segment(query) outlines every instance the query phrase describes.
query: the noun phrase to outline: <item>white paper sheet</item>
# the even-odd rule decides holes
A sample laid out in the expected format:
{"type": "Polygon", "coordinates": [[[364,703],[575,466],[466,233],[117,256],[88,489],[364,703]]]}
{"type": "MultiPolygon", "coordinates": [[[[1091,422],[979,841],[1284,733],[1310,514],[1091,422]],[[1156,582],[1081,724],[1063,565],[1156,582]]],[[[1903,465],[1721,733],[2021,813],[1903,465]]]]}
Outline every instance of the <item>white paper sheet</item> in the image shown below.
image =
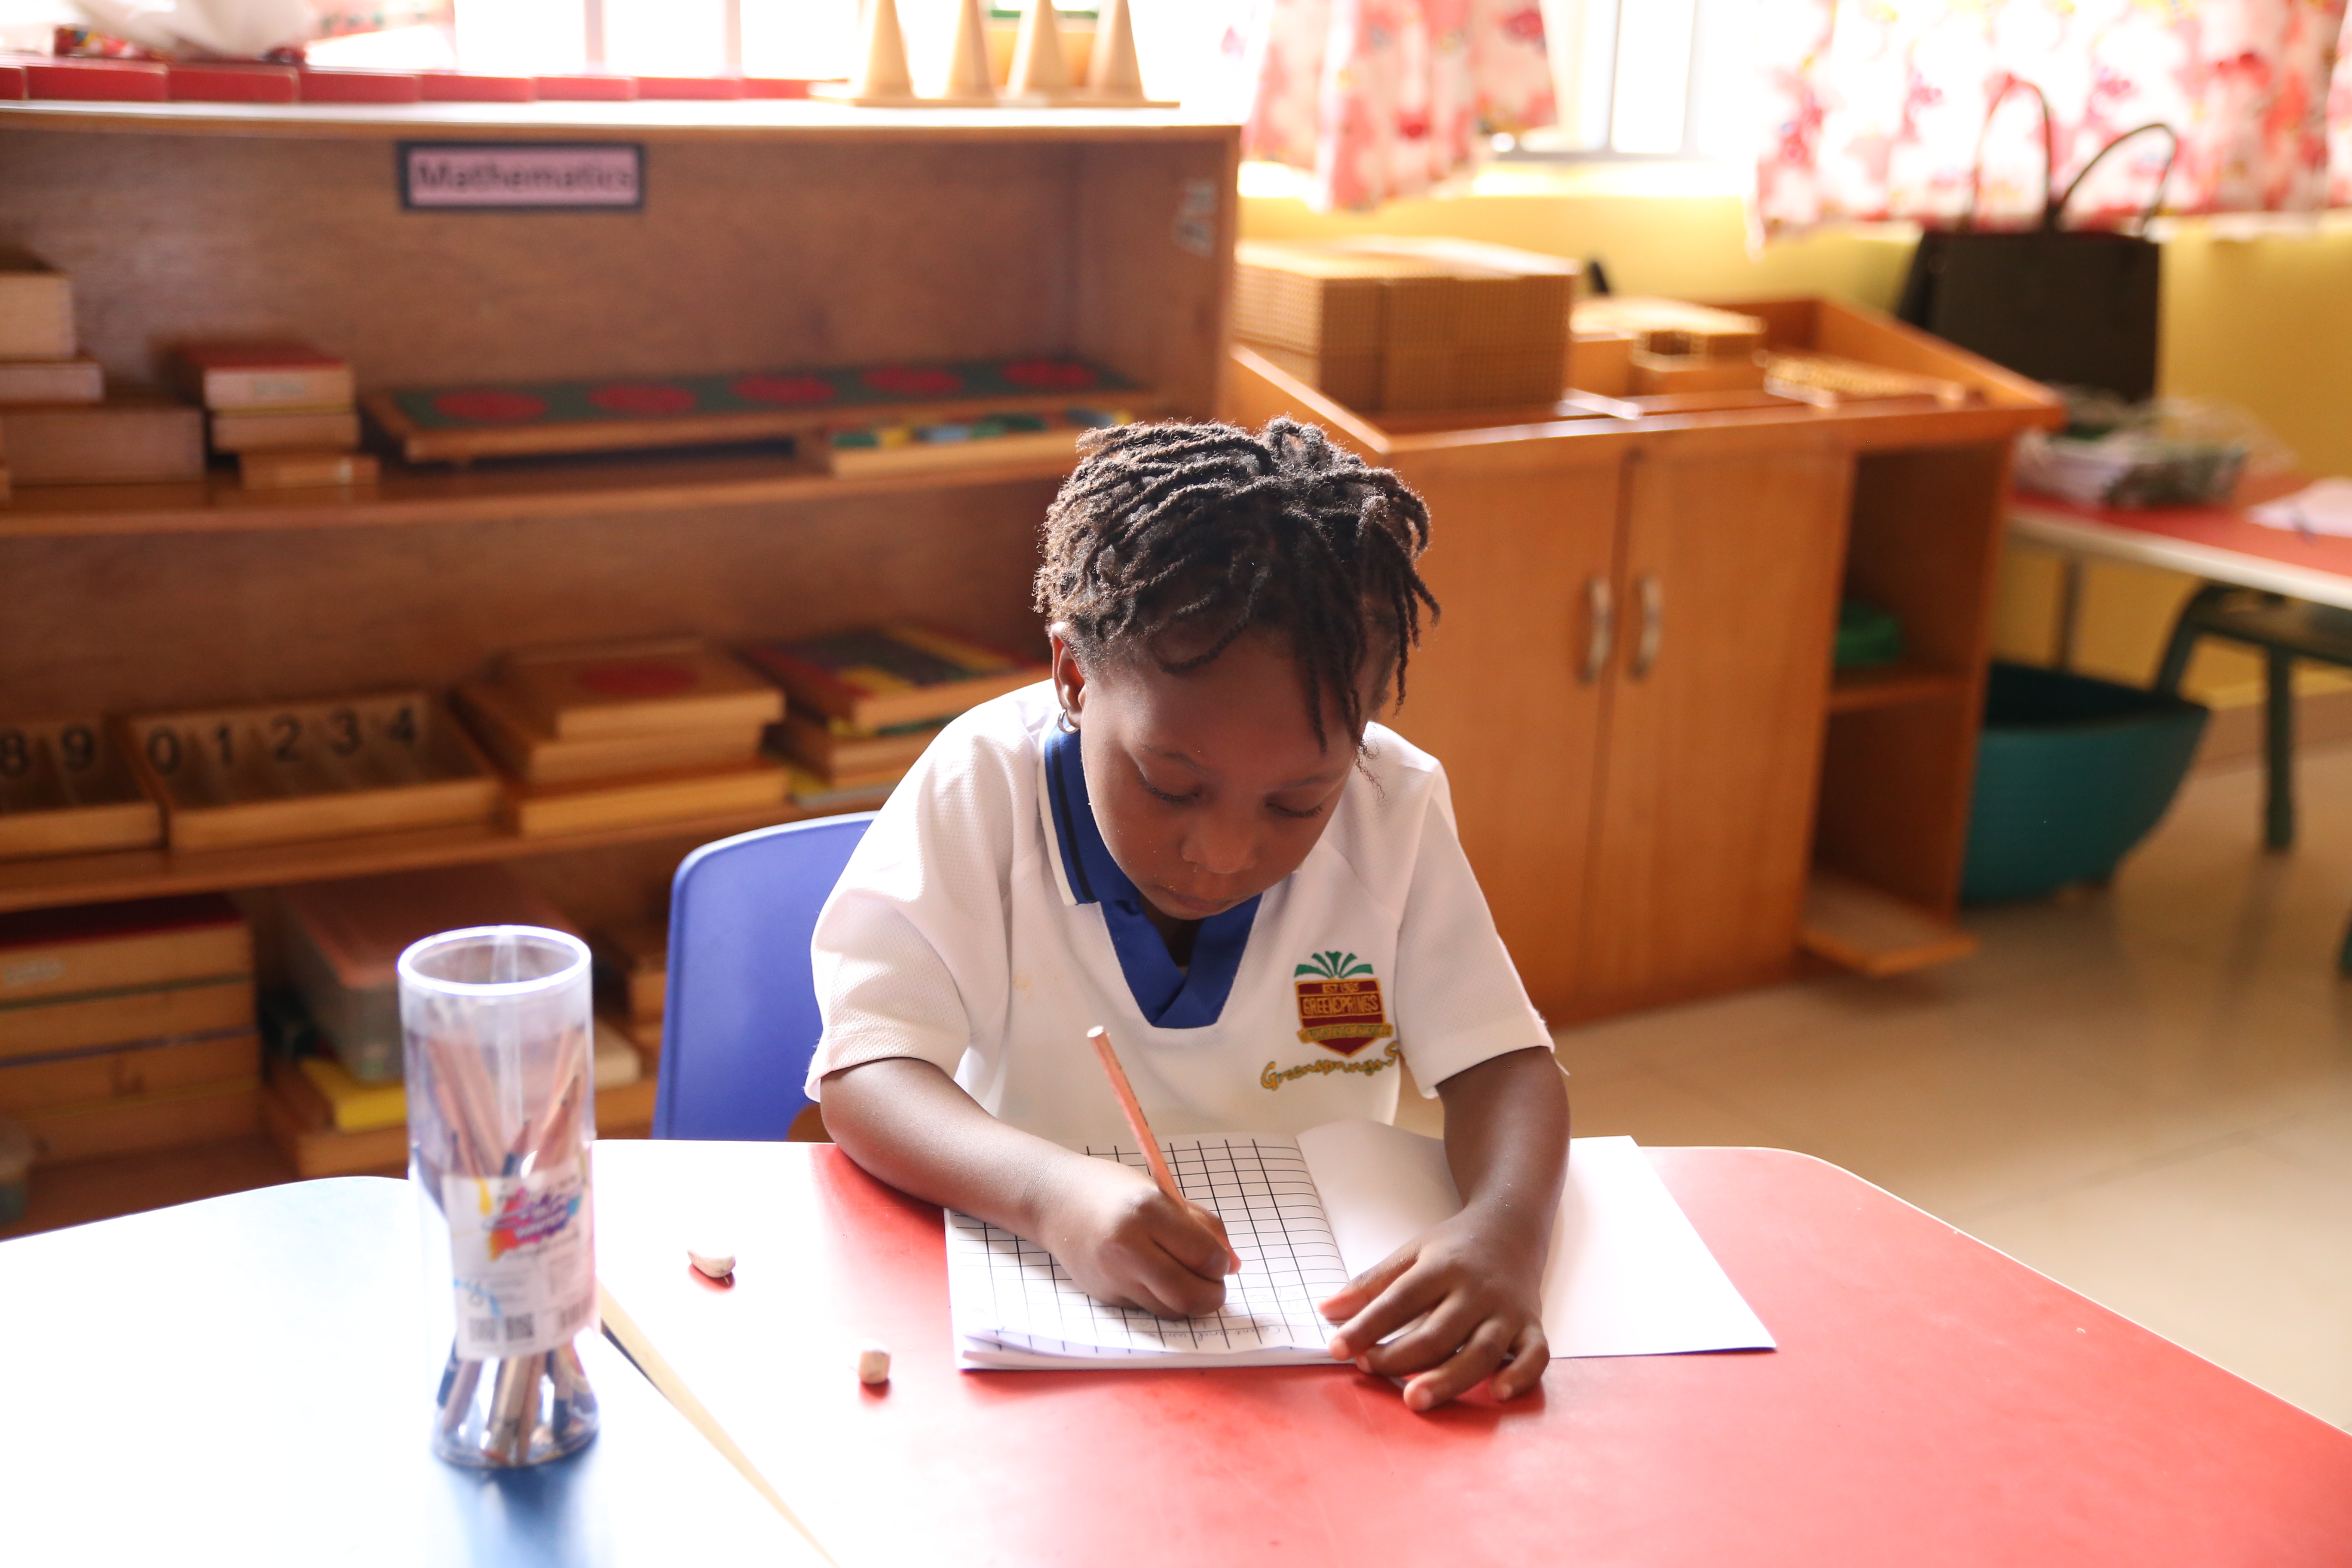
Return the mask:
{"type": "MultiPolygon", "coordinates": [[[[1162,1148],[1181,1191],[1222,1218],[1243,1268],[1228,1279],[1225,1304],[1216,1312],[1194,1319],[1163,1320],[1139,1309],[1111,1307],[1087,1295],[1045,1248],[962,1214],[949,1210],[946,1231],[951,1304],[961,1364],[981,1367],[1050,1367],[1104,1361],[1159,1366],[1326,1363],[1331,1327],[1321,1319],[1316,1306],[1349,1280],[1296,1141],[1283,1136],[1235,1135],[1164,1139],[1162,1148]]],[[[1108,1145],[1084,1152],[1149,1171],[1140,1150],[1108,1145]]]]}
{"type": "MultiPolygon", "coordinates": [[[[1168,1321],[1093,1301],[1044,1248],[950,1210],[946,1229],[951,1308],[965,1367],[1181,1366],[1326,1363],[1329,1331],[1314,1306],[1344,1283],[1461,1207],[1441,1142],[1367,1120],[1318,1126],[1295,1140],[1264,1135],[1173,1139],[1162,1142],[1185,1194],[1221,1215],[1244,1264],[1222,1311],[1198,1320],[1168,1321]]],[[[1556,1358],[1773,1348],[1774,1339],[1740,1297],[1632,1138],[1575,1139],[1545,1275],[1545,1329],[1556,1358]]],[[[1087,1151],[1143,1167],[1139,1151],[1087,1151]]]]}
{"type": "Polygon", "coordinates": [[[2272,528],[2317,535],[2352,537],[2352,479],[2334,478],[2321,479],[2294,494],[2248,510],[2250,520],[2272,528]]]}
{"type": "MultiPolygon", "coordinates": [[[[1632,1138],[1619,1137],[1575,1139],[1545,1274],[1544,1326],[1555,1357],[1607,1356],[1773,1347],[1776,1342],[1726,1276],[1632,1138]]],[[[1441,1142],[1384,1124],[1360,1120],[1327,1124],[1301,1134],[1297,1142],[1317,1185],[1324,1194],[1333,1235],[1350,1276],[1370,1268],[1460,1206],[1441,1142]]]]}

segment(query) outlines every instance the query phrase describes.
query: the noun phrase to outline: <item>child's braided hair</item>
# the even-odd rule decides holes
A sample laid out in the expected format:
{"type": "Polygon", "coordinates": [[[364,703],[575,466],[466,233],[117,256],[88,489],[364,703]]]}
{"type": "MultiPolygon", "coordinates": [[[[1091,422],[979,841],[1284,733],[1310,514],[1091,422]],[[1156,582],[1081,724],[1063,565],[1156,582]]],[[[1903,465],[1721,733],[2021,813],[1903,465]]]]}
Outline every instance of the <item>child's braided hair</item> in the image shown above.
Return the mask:
{"type": "Polygon", "coordinates": [[[1260,433],[1216,423],[1132,425],[1088,434],[1083,461],[1049,507],[1043,531],[1044,563],[1035,578],[1035,608],[1065,632],[1079,657],[1146,655],[1171,674],[1205,667],[1247,630],[1266,628],[1285,635],[1295,656],[1318,742],[1325,740],[1321,694],[1332,692],[1345,732],[1360,741],[1366,720],[1360,680],[1369,660],[1392,679],[1401,700],[1409,649],[1418,639],[1423,605],[1434,619],[1439,605],[1414,566],[1430,536],[1427,506],[1391,471],[1372,467],[1331,442],[1320,428],[1277,416],[1260,433]],[[1200,629],[1207,641],[1180,659],[1168,659],[1156,645],[1160,634],[1182,623],[1200,629]]]}

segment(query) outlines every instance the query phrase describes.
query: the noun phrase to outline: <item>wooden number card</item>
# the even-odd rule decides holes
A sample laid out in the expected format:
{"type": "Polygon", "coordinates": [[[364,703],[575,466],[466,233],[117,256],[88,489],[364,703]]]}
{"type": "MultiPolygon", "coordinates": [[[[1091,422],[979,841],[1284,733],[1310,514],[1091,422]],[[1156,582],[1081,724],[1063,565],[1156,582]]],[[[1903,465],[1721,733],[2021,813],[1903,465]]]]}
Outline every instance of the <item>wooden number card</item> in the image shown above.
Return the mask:
{"type": "Polygon", "coordinates": [[[484,761],[436,697],[408,690],[333,700],[129,719],[124,729],[132,761],[163,806],[169,842],[177,850],[226,848],[395,829],[488,822],[496,812],[500,792],[484,761]]]}
{"type": "Polygon", "coordinates": [[[92,719],[18,723],[0,721],[0,859],[152,847],[162,841],[162,820],[155,802],[142,791],[118,742],[100,721],[92,719]]]}

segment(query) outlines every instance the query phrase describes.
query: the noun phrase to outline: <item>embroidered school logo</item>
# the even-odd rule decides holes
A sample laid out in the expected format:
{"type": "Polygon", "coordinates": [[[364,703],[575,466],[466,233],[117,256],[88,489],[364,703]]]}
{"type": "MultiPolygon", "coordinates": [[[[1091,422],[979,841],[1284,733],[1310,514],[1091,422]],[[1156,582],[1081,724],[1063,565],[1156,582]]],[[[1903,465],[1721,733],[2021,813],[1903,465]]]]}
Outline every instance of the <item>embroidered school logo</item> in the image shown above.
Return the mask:
{"type": "Polygon", "coordinates": [[[1343,1057],[1350,1057],[1374,1040],[1392,1036],[1394,1029],[1386,1020],[1381,989],[1371,965],[1349,952],[1318,952],[1294,970],[1301,1042],[1318,1044],[1343,1057]]]}

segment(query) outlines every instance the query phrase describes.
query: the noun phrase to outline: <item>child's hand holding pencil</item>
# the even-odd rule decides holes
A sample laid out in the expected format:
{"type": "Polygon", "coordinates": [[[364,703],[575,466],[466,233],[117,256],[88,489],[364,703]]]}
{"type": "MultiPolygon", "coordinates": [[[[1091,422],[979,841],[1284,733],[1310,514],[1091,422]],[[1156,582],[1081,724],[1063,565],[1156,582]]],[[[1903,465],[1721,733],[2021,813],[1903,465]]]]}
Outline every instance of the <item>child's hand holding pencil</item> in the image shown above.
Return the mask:
{"type": "Polygon", "coordinates": [[[1102,1027],[1088,1033],[1129,1127],[1152,1169],[1152,1184],[1139,1183],[1131,1167],[1096,1161],[1076,1169],[1049,1209],[1051,1234],[1042,1239],[1087,1292],[1112,1304],[1139,1307],[1163,1317],[1189,1317],[1212,1312],[1223,1304],[1225,1276],[1241,1268],[1220,1217],[1183,1195],[1102,1027]]]}

